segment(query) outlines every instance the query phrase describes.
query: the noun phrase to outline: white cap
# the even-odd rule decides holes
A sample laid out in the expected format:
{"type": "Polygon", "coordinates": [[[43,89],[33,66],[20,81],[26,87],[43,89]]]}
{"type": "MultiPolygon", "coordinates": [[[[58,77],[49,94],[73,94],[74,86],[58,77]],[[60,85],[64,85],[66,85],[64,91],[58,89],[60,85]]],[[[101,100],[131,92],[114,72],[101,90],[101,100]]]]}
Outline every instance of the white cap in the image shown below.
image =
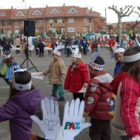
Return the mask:
{"type": "Polygon", "coordinates": [[[64,48],[60,45],[59,45],[54,49],[53,53],[59,56],[61,56],[61,53],[57,50],[60,50],[64,48]]]}
{"type": "Polygon", "coordinates": [[[123,48],[117,48],[115,49],[114,50],[114,54],[118,53],[122,53],[126,50],[123,48]]]}
{"type": "Polygon", "coordinates": [[[61,56],[61,53],[56,49],[52,52],[55,54],[59,56],[61,56]]]}
{"type": "MultiPolygon", "coordinates": [[[[13,84],[15,88],[16,89],[20,91],[30,90],[32,86],[32,80],[28,81],[30,82],[26,84],[19,84],[15,82],[15,78],[14,76],[13,83],[13,84]]],[[[26,69],[20,69],[15,71],[12,73],[23,72],[27,71],[27,69],[26,69]]]]}
{"type": "Polygon", "coordinates": [[[73,52],[72,57],[77,58],[82,58],[82,56],[79,52],[79,48],[76,48],[73,52]]]}

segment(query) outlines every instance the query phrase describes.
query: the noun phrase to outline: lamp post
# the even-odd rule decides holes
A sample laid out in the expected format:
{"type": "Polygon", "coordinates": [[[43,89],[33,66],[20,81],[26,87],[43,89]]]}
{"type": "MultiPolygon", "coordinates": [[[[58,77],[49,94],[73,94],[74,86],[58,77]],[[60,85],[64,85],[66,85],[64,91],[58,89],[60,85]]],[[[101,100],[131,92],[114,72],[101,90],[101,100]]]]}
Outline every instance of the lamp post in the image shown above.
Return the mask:
{"type": "Polygon", "coordinates": [[[26,4],[25,0],[22,0],[22,1],[25,5],[24,9],[25,11],[25,21],[26,19],[26,4]]]}

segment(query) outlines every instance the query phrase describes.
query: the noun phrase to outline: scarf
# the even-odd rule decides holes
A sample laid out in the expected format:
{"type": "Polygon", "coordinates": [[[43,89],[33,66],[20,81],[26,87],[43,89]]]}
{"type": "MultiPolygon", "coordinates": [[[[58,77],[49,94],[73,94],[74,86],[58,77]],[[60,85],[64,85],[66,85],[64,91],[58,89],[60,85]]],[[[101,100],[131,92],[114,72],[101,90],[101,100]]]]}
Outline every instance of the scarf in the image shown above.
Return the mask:
{"type": "Polygon", "coordinates": [[[112,92],[115,94],[117,94],[117,92],[120,82],[127,77],[131,77],[128,73],[124,72],[123,72],[119,74],[118,74],[111,83],[112,84],[110,84],[112,88],[112,92]]]}

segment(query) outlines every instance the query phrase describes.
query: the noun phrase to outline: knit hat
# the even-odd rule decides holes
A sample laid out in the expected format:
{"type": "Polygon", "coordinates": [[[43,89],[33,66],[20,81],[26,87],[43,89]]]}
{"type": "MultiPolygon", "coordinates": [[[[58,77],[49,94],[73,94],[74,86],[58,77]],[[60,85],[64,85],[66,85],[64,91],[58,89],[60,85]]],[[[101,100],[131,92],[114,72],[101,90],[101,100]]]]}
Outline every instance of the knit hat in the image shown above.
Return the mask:
{"type": "Polygon", "coordinates": [[[88,64],[90,67],[96,70],[100,70],[99,71],[103,70],[105,62],[104,61],[102,57],[100,57],[98,52],[95,52],[91,55],[90,60],[88,64]]]}

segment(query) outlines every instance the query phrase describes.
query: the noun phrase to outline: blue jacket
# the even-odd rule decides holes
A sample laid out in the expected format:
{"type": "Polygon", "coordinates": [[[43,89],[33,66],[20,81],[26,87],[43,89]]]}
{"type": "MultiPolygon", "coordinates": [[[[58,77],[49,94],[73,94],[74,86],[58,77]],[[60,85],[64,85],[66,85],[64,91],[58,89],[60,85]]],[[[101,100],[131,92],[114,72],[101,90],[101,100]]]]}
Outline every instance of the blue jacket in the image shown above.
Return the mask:
{"type": "MultiPolygon", "coordinates": [[[[20,67],[15,61],[11,61],[8,66],[5,77],[5,79],[10,79],[10,81],[13,77],[13,72],[15,68],[16,70],[21,68],[20,67]]],[[[3,65],[4,61],[2,60],[0,63],[0,69],[2,65],[3,65]]]]}
{"type": "Polygon", "coordinates": [[[116,62],[116,64],[114,70],[114,78],[118,73],[122,64],[122,62],[116,62]]]}

